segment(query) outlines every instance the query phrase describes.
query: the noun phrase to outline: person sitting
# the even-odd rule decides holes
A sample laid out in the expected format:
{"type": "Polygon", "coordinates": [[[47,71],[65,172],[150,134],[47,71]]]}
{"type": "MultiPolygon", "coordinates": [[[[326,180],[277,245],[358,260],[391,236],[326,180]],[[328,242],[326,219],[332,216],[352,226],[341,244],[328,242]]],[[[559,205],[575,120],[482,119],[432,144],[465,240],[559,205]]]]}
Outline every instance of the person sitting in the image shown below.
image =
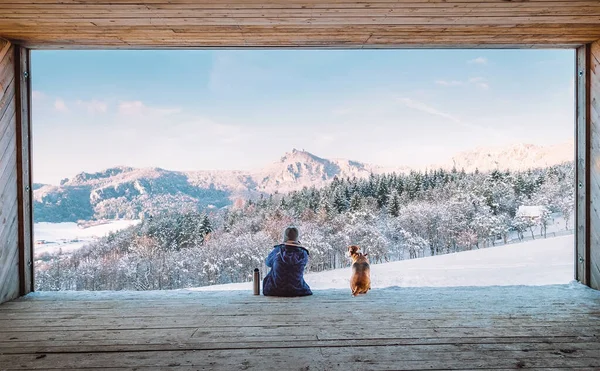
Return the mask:
{"type": "Polygon", "coordinates": [[[305,296],[312,295],[312,291],[308,285],[304,280],[303,275],[304,270],[309,258],[309,253],[307,249],[302,246],[298,240],[299,234],[298,229],[294,227],[287,227],[284,233],[284,243],[276,245],[266,259],[266,266],[272,268],[263,280],[263,294],[266,296],[279,296],[286,297],[305,296]]]}

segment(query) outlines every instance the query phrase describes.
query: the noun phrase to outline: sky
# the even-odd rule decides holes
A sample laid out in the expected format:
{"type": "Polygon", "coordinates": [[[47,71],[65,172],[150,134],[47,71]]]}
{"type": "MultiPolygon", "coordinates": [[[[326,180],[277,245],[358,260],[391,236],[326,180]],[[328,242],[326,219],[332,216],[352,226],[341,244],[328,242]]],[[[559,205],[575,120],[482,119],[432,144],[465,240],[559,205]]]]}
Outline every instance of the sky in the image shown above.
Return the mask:
{"type": "Polygon", "coordinates": [[[32,51],[32,61],[34,182],[55,184],[82,171],[91,172],[115,166],[160,167],[171,170],[258,169],[278,160],[285,153],[296,147],[326,158],[343,158],[385,166],[421,166],[442,162],[458,152],[481,147],[496,147],[519,143],[546,145],[572,140],[574,132],[574,50],[181,50],[177,51],[32,51]]]}

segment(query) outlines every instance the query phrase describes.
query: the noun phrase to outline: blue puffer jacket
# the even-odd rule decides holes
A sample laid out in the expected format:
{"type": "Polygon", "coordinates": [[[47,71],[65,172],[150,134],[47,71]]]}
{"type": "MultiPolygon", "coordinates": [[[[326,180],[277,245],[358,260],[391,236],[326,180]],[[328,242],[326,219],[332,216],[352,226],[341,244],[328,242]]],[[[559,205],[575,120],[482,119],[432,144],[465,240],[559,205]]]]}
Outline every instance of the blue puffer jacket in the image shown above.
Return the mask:
{"type": "Polygon", "coordinates": [[[288,297],[312,295],[312,291],[303,278],[303,273],[309,257],[308,251],[304,247],[297,245],[281,244],[274,247],[266,260],[266,265],[271,268],[270,272],[265,276],[263,283],[263,294],[266,296],[281,296],[288,297]]]}

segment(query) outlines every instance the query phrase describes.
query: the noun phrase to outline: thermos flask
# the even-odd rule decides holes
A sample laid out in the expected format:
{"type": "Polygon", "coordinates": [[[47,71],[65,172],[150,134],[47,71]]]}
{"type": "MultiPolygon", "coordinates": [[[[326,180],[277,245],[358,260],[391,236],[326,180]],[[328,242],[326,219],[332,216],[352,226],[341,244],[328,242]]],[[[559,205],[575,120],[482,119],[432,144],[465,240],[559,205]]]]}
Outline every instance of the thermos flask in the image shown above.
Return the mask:
{"type": "Polygon", "coordinates": [[[260,272],[258,268],[256,268],[254,269],[253,280],[253,287],[254,295],[260,295],[260,272]]]}

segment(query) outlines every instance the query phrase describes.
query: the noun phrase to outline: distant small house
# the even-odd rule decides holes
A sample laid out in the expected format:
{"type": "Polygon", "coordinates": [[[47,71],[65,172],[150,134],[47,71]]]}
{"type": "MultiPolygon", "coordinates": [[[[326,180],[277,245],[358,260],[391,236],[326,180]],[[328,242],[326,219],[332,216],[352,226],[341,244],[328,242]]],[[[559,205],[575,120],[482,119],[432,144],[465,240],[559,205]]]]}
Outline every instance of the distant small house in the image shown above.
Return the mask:
{"type": "Polygon", "coordinates": [[[530,219],[534,220],[539,218],[546,213],[547,213],[547,208],[544,206],[525,206],[523,205],[518,208],[516,215],[519,216],[530,219]]]}

